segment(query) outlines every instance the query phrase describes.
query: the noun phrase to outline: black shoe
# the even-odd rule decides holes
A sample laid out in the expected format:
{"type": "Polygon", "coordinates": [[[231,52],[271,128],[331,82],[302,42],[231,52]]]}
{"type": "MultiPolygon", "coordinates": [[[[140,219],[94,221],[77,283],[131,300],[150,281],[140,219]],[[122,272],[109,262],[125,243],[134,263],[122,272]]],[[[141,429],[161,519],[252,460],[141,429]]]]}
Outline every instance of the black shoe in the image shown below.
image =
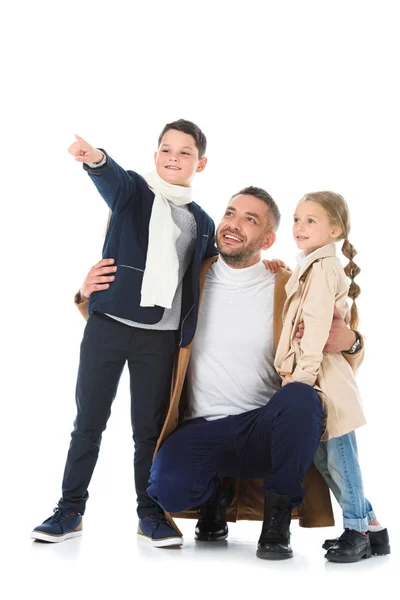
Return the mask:
{"type": "Polygon", "coordinates": [[[334,545],[329,548],[325,556],[329,561],[340,563],[350,563],[357,562],[364,558],[370,558],[372,554],[369,536],[368,532],[365,534],[349,529],[345,529],[343,533],[334,545]]]}
{"type": "MultiPolygon", "coordinates": [[[[376,532],[372,531],[369,532],[370,543],[371,549],[373,555],[386,555],[391,553],[388,532],[387,528],[384,529],[376,532]]],[[[323,549],[327,550],[331,547],[337,542],[339,538],[334,539],[327,539],[322,546],[323,549]]]]}
{"type": "Polygon", "coordinates": [[[222,541],[226,539],[228,535],[228,527],[226,517],[226,512],[233,499],[235,490],[231,479],[226,484],[222,485],[220,494],[218,498],[214,503],[201,505],[199,512],[199,519],[195,528],[195,539],[199,541],[222,541]]]}
{"type": "Polygon", "coordinates": [[[287,495],[283,495],[277,494],[271,490],[268,490],[265,495],[264,504],[264,518],[262,530],[258,543],[257,556],[262,559],[273,560],[280,560],[290,558],[294,555],[290,545],[290,532],[291,510],[289,498],[287,495]]]}

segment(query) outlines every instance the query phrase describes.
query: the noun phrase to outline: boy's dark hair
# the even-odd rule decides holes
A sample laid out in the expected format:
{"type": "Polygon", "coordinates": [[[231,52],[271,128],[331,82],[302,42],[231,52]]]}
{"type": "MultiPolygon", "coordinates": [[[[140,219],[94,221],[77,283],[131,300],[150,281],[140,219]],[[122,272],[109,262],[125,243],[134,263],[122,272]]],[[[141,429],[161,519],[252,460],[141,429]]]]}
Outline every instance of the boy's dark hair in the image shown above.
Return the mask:
{"type": "Polygon", "coordinates": [[[272,225],[272,230],[277,231],[280,222],[281,216],[278,206],[268,192],[261,188],[252,186],[248,186],[235,194],[231,197],[231,200],[239,195],[250,195],[255,197],[265,202],[269,207],[273,222],[272,225]]]}
{"type": "Polygon", "coordinates": [[[158,146],[160,146],[163,137],[166,132],[170,130],[175,130],[191,135],[194,139],[196,148],[198,149],[199,158],[203,158],[205,154],[206,150],[207,142],[206,138],[204,134],[197,125],[192,122],[183,119],[179,119],[179,120],[166,124],[163,129],[159,136],[158,141],[158,146]]]}

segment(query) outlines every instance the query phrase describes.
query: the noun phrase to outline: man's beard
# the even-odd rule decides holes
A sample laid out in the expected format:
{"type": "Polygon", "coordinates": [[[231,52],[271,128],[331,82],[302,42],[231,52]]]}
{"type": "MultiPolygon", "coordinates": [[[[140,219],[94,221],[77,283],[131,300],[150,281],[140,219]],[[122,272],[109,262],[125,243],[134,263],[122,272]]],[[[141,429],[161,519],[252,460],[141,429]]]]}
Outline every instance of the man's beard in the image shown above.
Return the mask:
{"type": "Polygon", "coordinates": [[[262,238],[253,241],[247,246],[241,248],[236,251],[227,252],[221,249],[217,240],[217,247],[221,256],[224,260],[226,264],[235,267],[248,263],[251,258],[260,250],[262,238]]]}

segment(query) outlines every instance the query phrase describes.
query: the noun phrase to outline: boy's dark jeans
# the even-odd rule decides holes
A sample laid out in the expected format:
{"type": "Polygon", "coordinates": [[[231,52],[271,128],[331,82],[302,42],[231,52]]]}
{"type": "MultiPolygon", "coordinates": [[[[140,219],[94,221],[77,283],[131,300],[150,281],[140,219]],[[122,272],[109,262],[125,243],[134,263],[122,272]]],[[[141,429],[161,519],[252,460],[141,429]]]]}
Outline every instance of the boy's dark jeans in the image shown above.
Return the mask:
{"type": "Polygon", "coordinates": [[[128,326],[101,314],[95,314],[90,317],[86,326],[81,347],[80,361],[76,391],[77,412],[62,483],[62,497],[59,503],[60,507],[71,507],[83,515],[88,497],[88,488],[97,460],[103,432],[108,421],[122,371],[127,360],[130,372],[131,400],[131,419],[135,446],[134,459],[135,485],[137,494],[139,518],[160,511],[159,507],[146,493],[154,450],[164,422],[169,403],[173,366],[176,349],[175,331],[146,330],[128,326]]]}

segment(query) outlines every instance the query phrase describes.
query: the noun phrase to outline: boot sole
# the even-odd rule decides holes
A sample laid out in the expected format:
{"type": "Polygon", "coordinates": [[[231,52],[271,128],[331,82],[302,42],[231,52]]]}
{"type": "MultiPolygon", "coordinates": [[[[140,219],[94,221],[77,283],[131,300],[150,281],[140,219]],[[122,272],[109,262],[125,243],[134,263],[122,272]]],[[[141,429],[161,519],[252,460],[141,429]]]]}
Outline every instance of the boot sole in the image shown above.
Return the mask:
{"type": "Polygon", "coordinates": [[[65,540],[81,536],[82,534],[82,530],[76,531],[63,534],[47,534],[43,532],[37,532],[33,531],[30,536],[32,539],[49,542],[53,543],[57,543],[65,541],[65,540]]]}
{"type": "MultiPolygon", "coordinates": [[[[378,545],[372,545],[371,543],[371,551],[372,555],[378,556],[387,555],[391,553],[391,550],[390,545],[386,546],[378,545]]],[[[329,545],[325,543],[321,547],[325,550],[329,550],[334,544],[329,545]]]]}
{"type": "Polygon", "coordinates": [[[228,532],[226,535],[217,537],[202,535],[198,535],[200,536],[195,535],[195,539],[196,541],[205,542],[214,542],[225,541],[228,537],[228,532]]]}
{"type": "Polygon", "coordinates": [[[391,550],[390,546],[386,546],[384,547],[374,547],[376,548],[371,547],[372,555],[376,556],[380,556],[387,555],[391,554],[391,550]]]}
{"type": "Polygon", "coordinates": [[[256,555],[256,556],[261,559],[270,560],[283,560],[288,559],[293,557],[293,552],[287,553],[288,554],[276,553],[272,552],[263,554],[258,552],[257,550],[256,555]]]}
{"type": "Polygon", "coordinates": [[[353,563],[358,562],[363,559],[367,559],[371,557],[373,553],[366,551],[368,552],[364,552],[362,555],[354,556],[350,556],[330,555],[326,554],[325,557],[328,561],[338,563],[353,563]]]}

